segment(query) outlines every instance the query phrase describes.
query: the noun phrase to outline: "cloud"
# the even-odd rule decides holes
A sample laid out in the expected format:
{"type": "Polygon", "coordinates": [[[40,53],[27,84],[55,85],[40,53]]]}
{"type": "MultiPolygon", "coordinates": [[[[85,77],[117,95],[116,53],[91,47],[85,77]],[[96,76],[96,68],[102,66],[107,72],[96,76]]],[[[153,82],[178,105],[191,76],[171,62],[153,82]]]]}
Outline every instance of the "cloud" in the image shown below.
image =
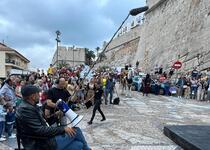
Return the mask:
{"type": "Polygon", "coordinates": [[[0,0],[0,40],[4,39],[8,45],[21,51],[27,57],[31,60],[31,66],[42,67],[42,66],[46,67],[50,64],[55,48],[55,31],[59,29],[61,32],[61,43],[67,45],[77,45],[83,47],[94,48],[102,45],[103,41],[110,38],[126,15],[131,8],[138,7],[144,5],[144,0],[75,0],[0,0]]]}

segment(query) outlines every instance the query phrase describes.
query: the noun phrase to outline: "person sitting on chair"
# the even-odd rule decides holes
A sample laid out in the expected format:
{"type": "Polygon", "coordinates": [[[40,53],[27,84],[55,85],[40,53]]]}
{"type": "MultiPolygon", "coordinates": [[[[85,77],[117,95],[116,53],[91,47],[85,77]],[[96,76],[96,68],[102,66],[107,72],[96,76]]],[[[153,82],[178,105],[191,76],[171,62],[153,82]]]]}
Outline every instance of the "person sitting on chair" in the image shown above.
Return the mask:
{"type": "Polygon", "coordinates": [[[36,86],[29,85],[22,88],[21,92],[24,100],[23,101],[20,105],[16,113],[16,119],[17,131],[18,143],[20,143],[20,139],[25,150],[90,150],[90,149],[83,135],[81,130],[79,128],[75,127],[74,128],[62,126],[56,127],[49,126],[43,116],[41,109],[36,105],[39,101],[39,90],[36,86]]]}

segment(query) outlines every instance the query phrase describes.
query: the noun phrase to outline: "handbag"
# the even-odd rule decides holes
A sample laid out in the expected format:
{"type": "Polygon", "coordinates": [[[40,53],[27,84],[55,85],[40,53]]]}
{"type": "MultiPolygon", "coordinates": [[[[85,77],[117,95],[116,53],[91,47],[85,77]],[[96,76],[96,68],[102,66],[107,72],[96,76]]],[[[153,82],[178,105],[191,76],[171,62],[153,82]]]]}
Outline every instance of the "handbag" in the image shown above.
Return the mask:
{"type": "Polygon", "coordinates": [[[93,107],[92,100],[91,102],[90,100],[86,102],[85,105],[88,110],[92,105],[93,107]]]}

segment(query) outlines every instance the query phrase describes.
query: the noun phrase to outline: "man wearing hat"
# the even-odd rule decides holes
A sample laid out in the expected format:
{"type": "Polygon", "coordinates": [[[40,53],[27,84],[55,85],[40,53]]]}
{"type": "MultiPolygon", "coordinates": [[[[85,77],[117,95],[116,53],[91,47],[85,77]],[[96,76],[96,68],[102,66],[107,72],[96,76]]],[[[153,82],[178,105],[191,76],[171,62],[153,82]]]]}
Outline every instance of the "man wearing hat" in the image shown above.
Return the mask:
{"type": "Polygon", "coordinates": [[[22,88],[21,92],[24,100],[23,101],[20,105],[16,113],[17,133],[18,137],[21,139],[23,147],[27,150],[82,150],[90,150],[84,137],[80,129],[78,128],[73,128],[61,126],[59,127],[50,127],[47,123],[42,114],[42,112],[39,107],[38,108],[36,104],[38,104],[39,100],[39,90],[36,86],[29,85],[22,88]]]}

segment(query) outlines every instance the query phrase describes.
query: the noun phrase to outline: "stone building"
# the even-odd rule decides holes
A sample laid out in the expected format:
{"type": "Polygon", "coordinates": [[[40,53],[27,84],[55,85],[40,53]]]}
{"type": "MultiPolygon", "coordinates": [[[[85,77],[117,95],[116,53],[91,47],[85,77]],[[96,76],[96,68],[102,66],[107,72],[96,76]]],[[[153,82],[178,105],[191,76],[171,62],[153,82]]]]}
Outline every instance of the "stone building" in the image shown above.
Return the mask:
{"type": "Polygon", "coordinates": [[[11,48],[6,45],[2,43],[0,43],[0,78],[6,78],[8,75],[13,74],[23,74],[23,73],[28,71],[28,66],[30,62],[30,61],[16,50],[11,48]]]}
{"type": "Polygon", "coordinates": [[[149,8],[145,15],[145,21],[142,27],[139,31],[141,35],[141,40],[139,41],[137,54],[133,62],[134,64],[137,59],[143,64],[144,70],[149,71],[155,67],[155,65],[163,65],[164,69],[169,69],[172,65],[177,59],[181,60],[183,62],[183,66],[181,71],[186,72],[190,70],[194,67],[198,67],[199,70],[204,70],[210,67],[210,5],[209,0],[147,0],[149,8]]]}
{"type": "Polygon", "coordinates": [[[149,6],[149,10],[144,14],[144,23],[142,24],[133,31],[132,30],[127,33],[122,37],[115,38],[108,49],[108,60],[109,64],[123,65],[130,62],[134,65],[138,59],[140,63],[140,67],[146,72],[150,72],[156,65],[160,66],[163,65],[164,70],[170,69],[173,63],[178,59],[183,63],[183,68],[179,71],[184,72],[191,71],[193,67],[197,67],[200,70],[205,70],[210,67],[210,5],[209,0],[147,0],[147,5],[149,6]],[[125,43],[129,43],[130,39],[134,39],[138,42],[136,50],[136,43],[128,45],[128,47],[123,47],[125,43]],[[111,58],[115,58],[113,62],[110,63],[111,58]],[[122,52],[126,49],[128,49],[126,53],[122,52]],[[132,49],[134,51],[129,51],[132,49]],[[133,38],[129,38],[132,36],[133,38]]]}
{"type": "Polygon", "coordinates": [[[85,48],[65,47],[67,46],[59,46],[58,49],[58,58],[57,55],[57,49],[56,52],[54,54],[52,61],[53,66],[57,66],[57,62],[59,64],[65,64],[69,66],[74,66],[79,65],[85,63],[85,48]]]}
{"type": "Polygon", "coordinates": [[[98,64],[99,65],[104,65],[112,67],[117,66],[123,66],[126,64],[131,64],[133,60],[132,59],[136,56],[134,56],[137,51],[138,45],[140,39],[139,30],[140,30],[140,26],[138,25],[134,27],[133,27],[127,32],[115,38],[110,44],[105,52],[106,58],[102,63],[98,64]]]}

